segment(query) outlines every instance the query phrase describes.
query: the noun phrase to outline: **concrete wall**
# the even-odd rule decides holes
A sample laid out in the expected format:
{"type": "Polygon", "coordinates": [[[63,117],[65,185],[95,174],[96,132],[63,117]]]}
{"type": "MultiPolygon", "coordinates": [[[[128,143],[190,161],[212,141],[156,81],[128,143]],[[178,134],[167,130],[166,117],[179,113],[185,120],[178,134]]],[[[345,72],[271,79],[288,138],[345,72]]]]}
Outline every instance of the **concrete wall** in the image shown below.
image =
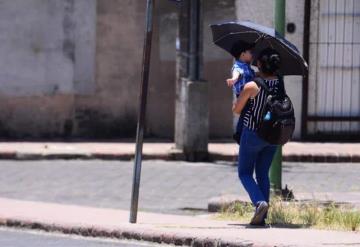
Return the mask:
{"type": "Polygon", "coordinates": [[[14,138],[33,137],[38,138],[67,137],[103,138],[116,137],[125,137],[134,135],[136,126],[136,114],[142,52],[144,16],[145,7],[142,2],[127,1],[65,0],[17,0],[13,1],[0,1],[1,30],[0,67],[0,136],[14,138]]]}
{"type": "MultiPolygon", "coordinates": [[[[251,0],[237,0],[236,2],[237,20],[249,20],[267,26],[274,26],[274,15],[275,1],[251,0]]],[[[286,0],[286,24],[291,22],[296,25],[296,29],[294,33],[285,32],[285,35],[287,39],[297,46],[301,53],[303,49],[304,19],[304,8],[305,0],[286,0]]],[[[285,85],[287,92],[292,100],[295,108],[296,122],[296,127],[294,135],[294,139],[299,139],[301,135],[301,120],[302,98],[302,77],[298,76],[287,76],[285,79],[285,85]]]]}
{"type": "MultiPolygon", "coordinates": [[[[144,14],[145,4],[140,1],[130,1],[126,3],[118,0],[101,3],[110,10],[102,12],[98,9],[98,32],[97,61],[98,65],[97,72],[97,82],[99,86],[103,85],[101,91],[107,99],[102,102],[108,106],[100,112],[110,108],[114,115],[110,118],[117,118],[123,127],[127,121],[126,133],[134,134],[135,129],[129,127],[135,125],[140,84],[141,62],[143,42],[144,14]],[[110,19],[111,10],[123,9],[124,13],[115,11],[110,19]],[[127,8],[135,5],[134,11],[124,8],[124,3],[127,8]],[[101,32],[102,29],[107,30],[104,36],[101,32]],[[113,93],[116,98],[111,102],[113,93]],[[111,72],[109,68],[115,69],[111,72]],[[98,45],[104,42],[103,46],[98,45]],[[105,24],[109,29],[105,29],[105,24]],[[123,23],[128,25],[119,25],[123,23]]],[[[146,137],[173,139],[174,133],[175,109],[176,52],[177,20],[178,6],[170,1],[160,1],[155,5],[149,89],[147,111],[146,137]]],[[[230,137],[232,133],[231,124],[231,90],[225,86],[224,79],[228,76],[231,65],[231,58],[212,44],[209,24],[225,20],[233,20],[235,16],[234,0],[224,0],[222,1],[204,1],[204,79],[209,82],[210,105],[210,137],[215,138],[230,137]]],[[[126,136],[126,134],[119,132],[117,136],[126,136]]]]}
{"type": "Polygon", "coordinates": [[[54,0],[18,0],[6,1],[0,1],[0,90],[0,135],[4,137],[24,137],[28,136],[43,137],[49,137],[59,135],[65,135],[69,132],[73,111],[74,95],[93,93],[95,88],[95,36],[96,0],[66,0],[62,1],[54,0]]]}
{"type": "Polygon", "coordinates": [[[145,5],[139,1],[123,0],[113,0],[101,1],[97,1],[96,36],[96,66],[95,70],[96,78],[96,90],[93,94],[85,95],[77,95],[74,107],[74,119],[75,131],[73,135],[88,138],[96,138],[129,137],[134,135],[136,127],[139,84],[141,71],[141,65],[145,9],[145,5]]]}
{"type": "MultiPolygon", "coordinates": [[[[12,138],[35,137],[53,138],[58,137],[104,138],[119,137],[133,137],[135,133],[140,82],[145,13],[145,2],[141,0],[47,0],[0,0],[0,114],[0,136],[12,138]]],[[[237,19],[249,19],[267,25],[272,25],[273,15],[273,1],[247,0],[203,0],[204,14],[204,78],[209,84],[210,138],[228,138],[232,135],[231,90],[225,86],[224,80],[229,76],[232,60],[228,54],[212,44],[209,24],[237,19]]],[[[177,11],[176,3],[169,1],[157,1],[155,12],[146,133],[147,137],[173,138],[174,130],[175,62],[177,11]]],[[[302,39],[303,1],[287,0],[287,20],[295,22],[298,30],[287,37],[302,49],[302,39]]],[[[297,109],[298,121],[301,107],[301,79],[287,79],[287,87],[297,109]]]]}
{"type": "MultiPolygon", "coordinates": [[[[174,133],[175,105],[175,87],[176,73],[175,69],[176,53],[177,19],[177,5],[170,1],[159,1],[156,7],[152,55],[152,64],[150,76],[150,86],[148,110],[147,131],[147,135],[152,137],[173,138],[174,133]]],[[[203,1],[204,35],[204,42],[203,46],[204,56],[203,78],[209,83],[209,125],[211,138],[227,138],[232,135],[231,90],[225,86],[225,80],[229,75],[232,61],[230,56],[217,47],[212,42],[211,31],[209,27],[210,24],[235,19],[235,9],[234,0],[224,0],[220,1],[203,1]]]]}
{"type": "MultiPolygon", "coordinates": [[[[293,23],[296,25],[296,29],[294,33],[286,32],[286,38],[291,42],[296,45],[302,55],[303,51],[304,21],[304,8],[305,0],[299,0],[298,1],[292,0],[288,1],[286,3],[286,23],[293,23]]],[[[303,78],[300,76],[287,76],[285,80],[287,92],[292,100],[295,108],[296,126],[294,134],[294,139],[300,139],[301,135],[301,117],[302,107],[304,103],[302,101],[302,82],[303,78]]]]}
{"type": "MultiPolygon", "coordinates": [[[[76,137],[94,138],[127,137],[134,136],[136,127],[144,31],[145,9],[145,1],[121,0],[14,0],[10,1],[2,0],[0,4],[0,83],[0,137],[11,138],[33,137],[37,138],[76,137]]],[[[169,1],[159,1],[155,9],[153,44],[151,66],[146,135],[150,137],[173,138],[174,130],[175,58],[177,15],[177,5],[169,1]]],[[[223,83],[228,74],[232,59],[212,44],[208,24],[226,19],[232,20],[235,16],[234,0],[221,1],[204,1],[205,36],[204,47],[205,54],[204,77],[210,85],[210,132],[212,137],[229,137],[231,133],[231,92],[223,83]]]]}
{"type": "Polygon", "coordinates": [[[232,90],[226,86],[225,80],[229,77],[232,65],[232,57],[227,53],[213,44],[210,28],[206,28],[210,24],[236,20],[235,0],[207,1],[203,1],[205,6],[204,27],[204,76],[209,84],[209,116],[210,138],[228,138],[232,136],[233,132],[233,123],[231,107],[232,107],[232,90]]]}

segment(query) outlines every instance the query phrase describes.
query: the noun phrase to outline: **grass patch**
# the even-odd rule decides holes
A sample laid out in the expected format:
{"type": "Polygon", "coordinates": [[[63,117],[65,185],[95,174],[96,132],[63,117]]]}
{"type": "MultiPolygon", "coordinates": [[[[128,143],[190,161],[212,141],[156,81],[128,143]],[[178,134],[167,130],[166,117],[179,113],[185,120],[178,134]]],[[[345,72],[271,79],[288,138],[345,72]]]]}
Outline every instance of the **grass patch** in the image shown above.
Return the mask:
{"type": "MultiPolygon", "coordinates": [[[[357,209],[342,205],[337,205],[333,203],[324,205],[316,201],[306,202],[288,201],[284,201],[279,198],[273,198],[270,203],[270,208],[268,214],[267,223],[273,226],[294,227],[294,226],[308,228],[354,231],[360,231],[360,211],[357,209]]],[[[244,223],[249,223],[254,212],[253,206],[250,203],[236,202],[223,208],[217,218],[225,220],[235,220],[244,223]]]]}
{"type": "Polygon", "coordinates": [[[240,202],[236,202],[222,208],[220,212],[221,212],[218,216],[218,218],[226,220],[235,220],[244,223],[249,219],[250,219],[253,213],[253,206],[249,203],[240,202]]]}
{"type": "Polygon", "coordinates": [[[358,211],[345,211],[347,212],[343,212],[342,219],[342,223],[345,228],[346,229],[350,230],[355,231],[360,228],[360,212],[358,211]]]}
{"type": "Polygon", "coordinates": [[[291,225],[295,223],[294,221],[294,217],[295,217],[297,212],[296,212],[295,208],[290,206],[288,202],[284,202],[279,198],[275,198],[271,201],[270,205],[270,209],[269,209],[267,222],[268,224],[285,225],[291,225]]]}

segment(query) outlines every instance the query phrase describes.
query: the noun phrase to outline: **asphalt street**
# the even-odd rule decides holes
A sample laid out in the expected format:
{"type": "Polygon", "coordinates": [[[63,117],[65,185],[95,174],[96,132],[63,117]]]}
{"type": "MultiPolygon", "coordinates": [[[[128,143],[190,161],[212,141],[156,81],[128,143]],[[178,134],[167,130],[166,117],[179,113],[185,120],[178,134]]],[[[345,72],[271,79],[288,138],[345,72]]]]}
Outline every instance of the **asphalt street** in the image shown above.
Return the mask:
{"type": "MultiPolygon", "coordinates": [[[[0,197],[28,200],[111,208],[116,208],[128,210],[130,206],[131,190],[133,170],[133,162],[93,160],[55,160],[33,161],[13,161],[1,160],[0,165],[0,197]]],[[[247,195],[238,179],[236,167],[228,163],[192,163],[176,161],[162,161],[154,160],[144,162],[142,171],[139,206],[140,210],[165,213],[186,214],[200,214],[205,212],[209,198],[225,194],[232,194],[247,195]]],[[[302,192],[310,193],[315,192],[339,192],[343,194],[349,192],[360,192],[360,164],[354,163],[292,163],[284,162],[283,167],[283,185],[288,184],[295,194],[302,192]]]]}

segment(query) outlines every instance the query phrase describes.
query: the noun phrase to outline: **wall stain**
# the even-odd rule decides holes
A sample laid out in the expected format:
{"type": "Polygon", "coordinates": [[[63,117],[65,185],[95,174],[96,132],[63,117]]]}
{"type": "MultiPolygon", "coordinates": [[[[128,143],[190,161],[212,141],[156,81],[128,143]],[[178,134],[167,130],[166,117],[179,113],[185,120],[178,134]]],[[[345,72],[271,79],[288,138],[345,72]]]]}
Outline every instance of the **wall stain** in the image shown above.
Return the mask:
{"type": "Polygon", "coordinates": [[[76,109],[75,114],[75,119],[77,126],[77,131],[76,135],[88,138],[127,138],[134,137],[136,133],[136,127],[137,123],[135,114],[125,113],[122,118],[112,116],[108,114],[104,113],[91,109],[76,109]]]}
{"type": "Polygon", "coordinates": [[[64,33],[63,48],[63,54],[73,62],[75,62],[75,32],[76,24],[74,18],[75,7],[74,4],[74,0],[65,0],[64,3],[64,10],[63,29],[64,33]]]}

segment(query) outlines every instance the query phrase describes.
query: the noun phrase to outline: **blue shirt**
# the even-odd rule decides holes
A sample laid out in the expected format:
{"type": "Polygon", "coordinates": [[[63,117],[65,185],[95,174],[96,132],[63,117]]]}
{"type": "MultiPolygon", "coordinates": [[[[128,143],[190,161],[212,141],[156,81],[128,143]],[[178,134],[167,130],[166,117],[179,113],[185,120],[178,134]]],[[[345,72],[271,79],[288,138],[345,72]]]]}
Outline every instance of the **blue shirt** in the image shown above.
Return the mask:
{"type": "Polygon", "coordinates": [[[252,81],[255,76],[255,72],[254,71],[251,67],[250,64],[242,62],[243,61],[236,60],[232,68],[232,73],[234,70],[239,72],[240,74],[239,78],[238,79],[234,84],[233,86],[233,90],[237,97],[239,96],[241,91],[246,83],[252,81]]]}

